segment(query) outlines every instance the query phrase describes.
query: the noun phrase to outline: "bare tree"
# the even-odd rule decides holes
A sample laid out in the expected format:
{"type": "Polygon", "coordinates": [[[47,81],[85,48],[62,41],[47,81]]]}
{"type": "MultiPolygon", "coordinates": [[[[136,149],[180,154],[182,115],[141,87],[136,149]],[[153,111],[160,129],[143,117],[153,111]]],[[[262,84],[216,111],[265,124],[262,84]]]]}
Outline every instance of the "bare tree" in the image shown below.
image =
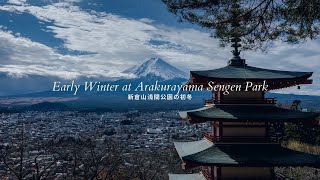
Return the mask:
{"type": "Polygon", "coordinates": [[[9,172],[14,178],[19,180],[28,179],[32,179],[37,180],[46,179],[49,175],[53,173],[52,168],[56,164],[57,160],[54,155],[52,155],[48,148],[40,142],[33,142],[31,145],[29,141],[30,140],[26,134],[24,126],[17,130],[19,133],[14,136],[11,140],[9,145],[4,146],[1,150],[1,155],[0,157],[2,162],[5,166],[9,172]],[[41,159],[50,157],[50,161],[49,159],[41,160],[41,159]]]}
{"type": "Polygon", "coordinates": [[[71,138],[67,138],[59,140],[55,145],[55,151],[63,161],[64,172],[66,172],[66,179],[107,179],[119,176],[118,174],[119,166],[123,163],[121,153],[121,147],[114,141],[110,139],[100,142],[90,138],[82,137],[78,139],[71,138]]]}
{"type": "Polygon", "coordinates": [[[150,151],[146,150],[144,151],[142,150],[133,152],[129,154],[125,157],[126,162],[126,166],[125,171],[126,171],[125,176],[126,179],[149,180],[168,179],[168,174],[172,161],[172,156],[168,153],[173,153],[171,152],[167,152],[169,151],[164,149],[162,150],[154,149],[150,151]]]}

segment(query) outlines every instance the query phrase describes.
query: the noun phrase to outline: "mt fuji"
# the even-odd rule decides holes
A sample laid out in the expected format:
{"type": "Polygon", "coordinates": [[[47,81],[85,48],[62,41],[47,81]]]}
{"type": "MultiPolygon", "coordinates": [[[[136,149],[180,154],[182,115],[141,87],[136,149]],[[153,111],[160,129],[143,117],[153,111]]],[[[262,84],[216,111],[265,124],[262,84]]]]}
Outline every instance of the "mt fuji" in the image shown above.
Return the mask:
{"type": "Polygon", "coordinates": [[[147,58],[143,63],[130,68],[124,71],[123,72],[123,73],[128,74],[132,74],[136,76],[136,78],[142,78],[163,80],[182,79],[187,79],[188,75],[187,73],[171,65],[165,61],[159,58],[147,58]]]}

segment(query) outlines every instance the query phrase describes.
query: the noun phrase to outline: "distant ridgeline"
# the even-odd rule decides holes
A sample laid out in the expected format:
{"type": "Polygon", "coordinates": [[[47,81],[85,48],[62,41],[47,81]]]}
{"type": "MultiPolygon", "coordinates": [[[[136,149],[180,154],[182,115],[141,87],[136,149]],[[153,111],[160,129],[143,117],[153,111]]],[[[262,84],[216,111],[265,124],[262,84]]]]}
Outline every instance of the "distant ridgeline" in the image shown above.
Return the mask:
{"type": "MultiPolygon", "coordinates": [[[[198,107],[200,107],[204,100],[202,95],[208,95],[208,92],[191,92],[192,100],[180,101],[182,100],[176,101],[128,101],[127,96],[128,92],[119,92],[115,93],[101,94],[96,93],[90,94],[79,94],[77,100],[70,101],[64,102],[44,102],[36,104],[26,105],[0,105],[0,113],[9,113],[29,110],[36,111],[70,111],[74,110],[87,111],[127,111],[133,109],[144,111],[162,111],[180,109],[186,109],[186,110],[198,107]]],[[[266,97],[275,98],[277,99],[278,104],[285,105],[291,105],[294,100],[300,100],[301,102],[300,108],[306,108],[313,111],[320,111],[319,103],[320,105],[320,96],[295,95],[291,94],[286,94],[266,93],[266,97]]],[[[40,97],[52,97],[52,92],[40,93],[40,97]]],[[[73,95],[68,94],[64,94],[63,97],[69,97],[73,95]]],[[[32,98],[36,98],[35,94],[33,94],[32,98]]]]}

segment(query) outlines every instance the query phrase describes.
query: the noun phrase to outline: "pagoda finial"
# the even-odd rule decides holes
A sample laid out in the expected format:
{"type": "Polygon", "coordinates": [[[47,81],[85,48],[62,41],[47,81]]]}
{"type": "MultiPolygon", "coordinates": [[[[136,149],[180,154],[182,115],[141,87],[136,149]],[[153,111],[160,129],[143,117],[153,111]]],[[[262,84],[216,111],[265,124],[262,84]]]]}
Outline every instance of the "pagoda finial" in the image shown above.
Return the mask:
{"type": "Polygon", "coordinates": [[[238,3],[238,0],[233,0],[233,3],[231,7],[231,12],[232,24],[232,29],[231,36],[232,36],[231,40],[232,44],[231,47],[234,47],[234,50],[230,51],[232,52],[234,57],[230,60],[228,64],[231,65],[245,65],[245,60],[240,58],[240,56],[241,50],[238,49],[242,46],[241,45],[239,42],[242,40],[240,39],[241,33],[239,19],[240,11],[240,7],[238,3]]]}

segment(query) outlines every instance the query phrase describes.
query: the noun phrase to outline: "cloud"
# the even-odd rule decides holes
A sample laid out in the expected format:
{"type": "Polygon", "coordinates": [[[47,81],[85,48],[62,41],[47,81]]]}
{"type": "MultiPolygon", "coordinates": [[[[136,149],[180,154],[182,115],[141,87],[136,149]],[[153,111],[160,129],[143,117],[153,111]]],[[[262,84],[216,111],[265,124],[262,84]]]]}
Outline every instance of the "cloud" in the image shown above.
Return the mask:
{"type": "MultiPolygon", "coordinates": [[[[202,70],[223,67],[231,57],[230,48],[223,49],[218,47],[218,40],[209,38],[209,33],[199,30],[166,26],[159,23],[155,24],[156,20],[146,18],[134,19],[104,12],[86,11],[79,7],[63,1],[43,6],[36,6],[25,4],[25,1],[16,1],[16,3],[0,6],[0,10],[12,13],[28,13],[43,22],[47,22],[46,31],[52,32],[55,38],[63,40],[63,48],[70,53],[62,54],[56,49],[23,37],[14,35],[8,30],[0,31],[0,53],[1,58],[0,71],[15,77],[24,77],[30,75],[53,76],[67,79],[71,79],[83,76],[88,77],[126,77],[120,72],[138,63],[149,57],[159,57],[164,59],[175,66],[185,70],[202,70]],[[79,54],[73,54],[72,51],[83,52],[79,54]]],[[[318,61],[320,56],[317,51],[320,47],[320,41],[310,41],[299,46],[294,46],[276,42],[269,50],[268,54],[257,52],[245,52],[241,54],[250,65],[266,68],[283,70],[314,71],[315,86],[305,86],[305,89],[299,91],[304,93],[320,95],[319,71],[320,67],[318,61]]],[[[300,93],[294,89],[285,89],[286,92],[300,93]]]]}
{"type": "Polygon", "coordinates": [[[13,77],[17,78],[31,75],[52,76],[67,79],[74,79],[81,76],[92,77],[123,77],[127,76],[119,71],[111,71],[108,67],[117,66],[116,62],[112,62],[108,63],[108,66],[103,66],[103,64],[96,61],[91,62],[93,58],[100,59],[104,57],[97,57],[100,55],[84,55],[80,56],[66,55],[62,55],[56,52],[51,48],[39,43],[31,41],[30,39],[15,36],[9,32],[0,31],[0,46],[3,47],[0,52],[2,60],[0,66],[0,72],[4,72],[13,77]]]}
{"type": "Polygon", "coordinates": [[[296,45],[285,44],[287,43],[276,42],[274,46],[269,49],[267,54],[263,53],[255,52],[247,52],[243,53],[243,57],[247,60],[248,64],[255,66],[272,69],[292,71],[314,72],[313,76],[310,78],[314,80],[312,85],[302,85],[300,90],[296,87],[286,88],[275,91],[275,92],[284,93],[303,94],[320,95],[320,53],[316,50],[320,48],[320,40],[310,40],[302,44],[296,45]]]}
{"type": "Polygon", "coordinates": [[[153,23],[154,21],[154,20],[147,18],[141,18],[140,21],[146,23],[153,23]]]}
{"type": "Polygon", "coordinates": [[[28,0],[9,0],[6,2],[10,4],[21,5],[25,5],[27,1],[28,0]]]}
{"type": "MultiPolygon", "coordinates": [[[[14,49],[9,58],[13,65],[19,64],[54,65],[60,65],[67,68],[71,67],[80,74],[86,76],[95,76],[91,72],[81,67],[85,65],[95,72],[99,72],[106,76],[119,76],[121,71],[142,61],[146,58],[156,56],[163,57],[171,63],[177,66],[181,66],[181,61],[187,62],[191,62],[195,59],[201,59],[208,61],[212,58],[207,57],[206,51],[212,52],[216,51],[211,44],[214,44],[214,40],[208,38],[209,34],[190,29],[184,29],[177,31],[177,29],[164,26],[157,26],[149,24],[152,20],[142,19],[136,20],[105,13],[99,13],[94,11],[88,12],[82,10],[76,6],[64,6],[58,4],[44,6],[15,6],[9,5],[0,7],[0,10],[12,12],[23,12],[32,14],[41,21],[52,22],[52,25],[48,25],[47,29],[55,34],[55,38],[62,39],[64,48],[71,51],[86,52],[89,54],[80,56],[73,55],[65,56],[58,53],[52,48],[25,38],[15,37],[8,32],[2,32],[2,38],[6,37],[6,42],[12,45],[10,49],[14,49]],[[156,41],[163,40],[168,42],[168,46],[150,44],[150,41],[156,41]],[[41,53],[31,53],[36,51],[41,51],[41,53]],[[15,42],[24,40],[24,42],[17,43],[15,42]],[[77,64],[81,65],[74,69],[77,64]],[[30,52],[26,47],[30,47],[30,52]]],[[[182,68],[188,68],[183,65],[182,68]]],[[[10,69],[6,68],[7,72],[10,69]]],[[[11,70],[15,73],[17,71],[11,70]]],[[[75,75],[78,73],[71,73],[75,75]]]]}

